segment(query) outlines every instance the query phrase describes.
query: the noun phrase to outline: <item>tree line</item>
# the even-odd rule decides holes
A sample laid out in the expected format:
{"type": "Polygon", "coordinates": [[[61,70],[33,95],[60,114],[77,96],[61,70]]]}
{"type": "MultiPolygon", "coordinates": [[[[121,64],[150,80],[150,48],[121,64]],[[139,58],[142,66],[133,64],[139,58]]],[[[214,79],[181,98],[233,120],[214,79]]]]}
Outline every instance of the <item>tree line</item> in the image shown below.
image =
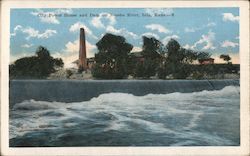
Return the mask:
{"type": "MultiPolygon", "coordinates": [[[[228,55],[222,55],[219,57],[228,63],[222,66],[214,65],[194,65],[193,62],[197,60],[207,59],[210,58],[211,54],[207,52],[197,51],[183,48],[176,40],[172,39],[165,45],[154,37],[142,37],[143,41],[142,50],[140,53],[131,53],[133,46],[132,44],[128,43],[124,37],[107,33],[96,43],[99,52],[95,54],[95,63],[91,71],[94,78],[99,79],[126,79],[130,74],[133,78],[148,79],[152,77],[163,79],[169,78],[172,79],[185,79],[189,76],[192,75],[194,79],[198,78],[199,79],[206,75],[222,73],[229,73],[239,69],[234,69],[235,67],[230,63],[231,57],[228,55]],[[140,54],[139,58],[136,54],[140,54]]],[[[46,78],[58,69],[63,67],[64,64],[61,58],[53,58],[50,54],[49,50],[46,47],[40,46],[36,49],[35,56],[25,57],[19,59],[9,65],[10,77],[11,79],[18,78],[46,78]]]]}
{"type": "Polygon", "coordinates": [[[210,54],[207,52],[201,52],[195,51],[181,47],[179,43],[176,40],[172,39],[165,45],[160,42],[160,41],[153,37],[147,37],[143,36],[143,44],[141,53],[143,61],[138,61],[138,58],[131,53],[133,46],[129,43],[128,43],[124,37],[111,34],[107,32],[103,37],[96,45],[98,49],[98,53],[95,56],[95,60],[96,62],[92,71],[93,76],[97,78],[106,79],[120,79],[127,78],[129,74],[136,78],[145,78],[147,79],[153,76],[156,76],[161,79],[165,79],[168,75],[176,79],[184,79],[190,75],[193,71],[190,65],[196,60],[201,59],[206,59],[210,57],[210,54]]]}
{"type": "Polygon", "coordinates": [[[36,49],[35,56],[25,57],[19,59],[9,66],[10,76],[11,79],[17,78],[21,79],[19,78],[44,78],[48,77],[51,73],[55,72],[57,68],[62,67],[63,67],[64,64],[61,58],[53,58],[50,54],[48,49],[42,46],[40,46],[36,49]]]}

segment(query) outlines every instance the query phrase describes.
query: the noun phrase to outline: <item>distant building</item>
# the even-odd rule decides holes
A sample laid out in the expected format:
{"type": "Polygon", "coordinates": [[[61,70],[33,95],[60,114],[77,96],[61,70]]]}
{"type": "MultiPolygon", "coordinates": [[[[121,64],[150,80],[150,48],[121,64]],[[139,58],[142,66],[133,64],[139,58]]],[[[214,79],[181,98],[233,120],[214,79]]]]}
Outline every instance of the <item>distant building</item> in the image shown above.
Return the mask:
{"type": "Polygon", "coordinates": [[[77,64],[78,68],[78,70],[83,71],[83,70],[92,69],[93,65],[94,65],[95,61],[94,57],[90,58],[87,58],[86,55],[86,45],[85,36],[85,32],[84,28],[80,28],[80,38],[79,43],[80,41],[79,46],[79,59],[73,62],[75,64],[77,64]]]}
{"type": "MultiPolygon", "coordinates": [[[[130,53],[129,56],[135,58],[137,62],[141,62],[142,63],[144,62],[144,58],[141,52],[132,52],[134,53],[130,53]]],[[[96,62],[95,59],[95,57],[90,57],[92,58],[86,58],[86,65],[85,69],[89,69],[91,70],[96,62]]],[[[79,59],[77,60],[71,63],[76,64],[77,64],[79,68],[79,60],[81,59],[79,59]]]]}
{"type": "Polygon", "coordinates": [[[144,58],[145,59],[143,55],[142,56],[142,52],[133,52],[128,54],[130,55],[130,56],[136,59],[137,62],[144,62],[144,58]]]}
{"type": "MultiPolygon", "coordinates": [[[[142,64],[145,60],[145,56],[144,56],[142,51],[138,52],[133,52],[129,53],[129,55],[130,57],[135,59],[137,62],[141,62],[142,64]]],[[[163,57],[158,53],[154,53],[153,56],[153,58],[158,59],[159,59],[163,57]]]]}
{"type": "Polygon", "coordinates": [[[92,58],[87,58],[87,63],[88,69],[92,69],[94,64],[95,64],[95,57],[90,57],[92,58]]]}
{"type": "MultiPolygon", "coordinates": [[[[77,64],[78,68],[79,71],[90,70],[92,69],[94,64],[96,63],[95,61],[95,57],[87,58],[86,55],[86,45],[85,36],[85,32],[84,28],[80,28],[80,32],[79,49],[79,58],[75,61],[71,63],[76,64],[77,64]]],[[[143,63],[145,59],[141,51],[139,52],[135,52],[129,53],[129,57],[133,58],[134,59],[138,62],[139,62],[143,63]]],[[[158,53],[156,57],[160,57],[160,55],[158,53]]]]}
{"type": "Polygon", "coordinates": [[[198,60],[200,64],[214,64],[214,59],[212,58],[208,58],[206,59],[200,59],[198,60]]]}
{"type": "MultiPolygon", "coordinates": [[[[85,70],[88,69],[92,69],[94,64],[95,64],[95,58],[93,57],[89,58],[86,58],[87,61],[85,62],[87,63],[86,66],[85,70]]],[[[79,60],[77,60],[73,62],[73,64],[77,64],[79,68],[79,60]]]]}
{"type": "Polygon", "coordinates": [[[79,43],[80,41],[79,46],[79,57],[78,64],[78,68],[80,71],[87,70],[88,66],[87,65],[86,50],[86,47],[85,34],[84,28],[80,28],[80,38],[79,43]]]}

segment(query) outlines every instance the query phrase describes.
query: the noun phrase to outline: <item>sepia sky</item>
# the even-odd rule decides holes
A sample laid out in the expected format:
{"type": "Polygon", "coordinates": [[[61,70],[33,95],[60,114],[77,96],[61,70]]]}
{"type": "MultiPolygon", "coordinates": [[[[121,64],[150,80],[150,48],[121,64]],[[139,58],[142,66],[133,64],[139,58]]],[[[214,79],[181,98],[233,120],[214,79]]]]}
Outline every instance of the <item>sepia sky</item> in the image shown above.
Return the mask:
{"type": "Polygon", "coordinates": [[[219,57],[220,54],[229,54],[232,58],[232,63],[239,63],[239,8],[159,8],[155,9],[147,8],[117,8],[111,9],[107,8],[67,9],[11,9],[10,37],[10,50],[11,62],[21,57],[34,55],[35,49],[40,45],[47,47],[53,56],[63,58],[66,67],[70,67],[72,62],[78,58],[79,42],[79,29],[84,26],[86,33],[87,53],[87,57],[93,57],[97,50],[95,45],[101,38],[107,32],[119,35],[124,36],[128,42],[134,46],[132,52],[140,51],[142,46],[142,36],[154,37],[159,40],[165,45],[172,38],[176,39],[184,48],[210,52],[217,63],[223,62],[219,57]]]}

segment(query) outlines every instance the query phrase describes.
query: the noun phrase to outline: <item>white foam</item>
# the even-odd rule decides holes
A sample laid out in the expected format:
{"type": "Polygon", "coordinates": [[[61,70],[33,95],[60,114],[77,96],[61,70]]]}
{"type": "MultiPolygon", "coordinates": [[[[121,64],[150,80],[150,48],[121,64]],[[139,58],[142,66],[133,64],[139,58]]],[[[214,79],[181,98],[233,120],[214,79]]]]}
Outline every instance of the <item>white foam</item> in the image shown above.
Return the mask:
{"type": "MultiPolygon", "coordinates": [[[[84,123],[97,122],[104,124],[103,132],[107,132],[110,131],[129,132],[139,127],[140,130],[150,132],[153,134],[169,135],[184,138],[193,137],[193,139],[201,140],[205,138],[212,143],[214,138],[216,144],[222,144],[224,140],[207,132],[206,133],[197,131],[197,127],[201,126],[203,120],[208,115],[213,113],[219,116],[222,116],[226,114],[219,114],[227,109],[236,111],[239,106],[239,87],[231,86],[227,86],[221,90],[196,92],[192,93],[151,94],[143,96],[135,96],[131,94],[121,93],[113,93],[101,94],[100,96],[93,98],[89,101],[68,103],[28,100],[15,104],[11,111],[10,126],[10,138],[24,135],[31,132],[49,129],[57,129],[70,128],[84,123]]],[[[187,142],[172,144],[175,145],[181,145],[192,144],[193,140],[187,142]]],[[[236,117],[234,116],[229,116],[228,121],[231,117],[236,117]]],[[[230,140],[225,140],[231,144],[230,140]]]]}

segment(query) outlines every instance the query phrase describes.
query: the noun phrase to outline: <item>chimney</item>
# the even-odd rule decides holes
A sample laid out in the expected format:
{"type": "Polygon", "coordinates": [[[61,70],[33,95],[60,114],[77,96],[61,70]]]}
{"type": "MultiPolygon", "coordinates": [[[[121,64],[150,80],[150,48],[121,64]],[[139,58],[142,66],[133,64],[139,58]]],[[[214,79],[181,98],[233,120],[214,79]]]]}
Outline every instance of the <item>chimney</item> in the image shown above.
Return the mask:
{"type": "Polygon", "coordinates": [[[81,71],[85,70],[87,69],[87,65],[86,50],[85,35],[85,33],[84,28],[80,28],[80,44],[78,45],[80,45],[79,49],[80,47],[79,52],[79,57],[78,70],[81,71]]]}

